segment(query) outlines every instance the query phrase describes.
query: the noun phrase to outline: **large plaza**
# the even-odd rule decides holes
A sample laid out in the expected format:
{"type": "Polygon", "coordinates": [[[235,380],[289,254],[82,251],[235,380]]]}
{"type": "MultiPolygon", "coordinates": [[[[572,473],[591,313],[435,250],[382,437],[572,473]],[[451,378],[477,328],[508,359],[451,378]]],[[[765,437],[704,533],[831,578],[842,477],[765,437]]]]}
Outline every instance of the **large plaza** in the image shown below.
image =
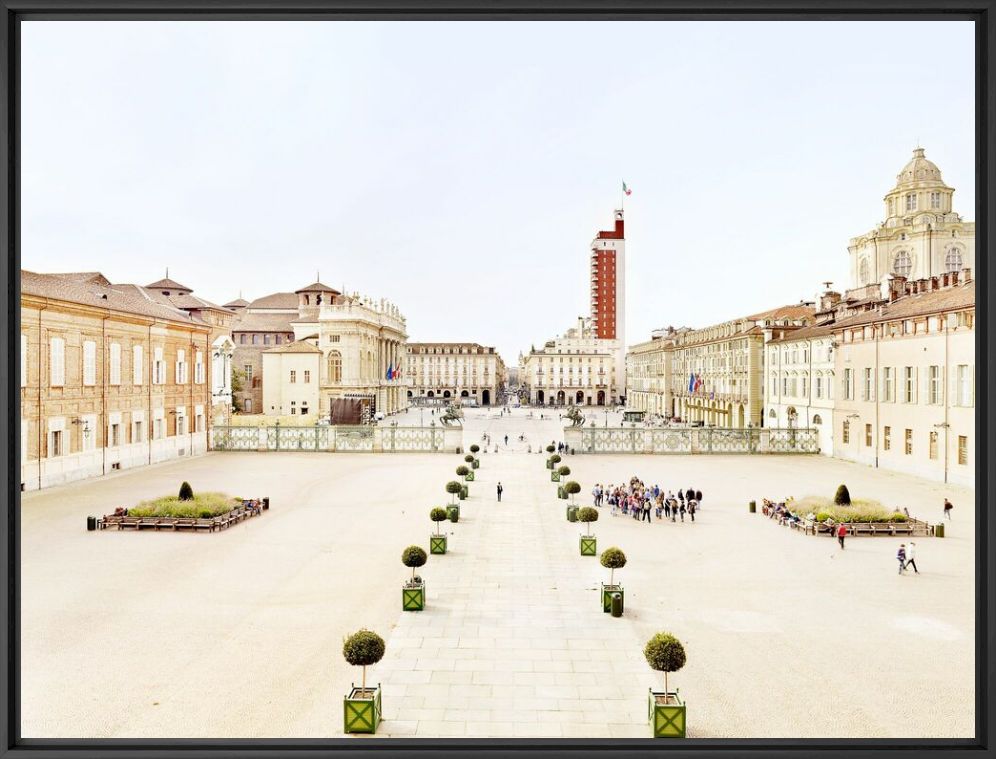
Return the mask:
{"type": "Polygon", "coordinates": [[[214,453],[24,495],[22,505],[22,735],[26,737],[342,737],[342,697],[361,674],[342,659],[343,637],[364,626],[387,640],[387,654],[367,675],[383,687],[384,717],[378,736],[647,737],[646,690],[661,683],[642,657],[643,643],[657,630],[669,630],[684,642],[689,663],[670,678],[688,705],[688,737],[968,737],[974,730],[974,535],[973,492],[820,456],[564,456],[587,504],[594,483],[620,483],[635,475],[669,489],[692,486],[704,492],[697,521],[640,523],[603,507],[594,528],[600,551],[615,544],[630,561],[616,576],[626,589],[624,617],[601,613],[598,595],[608,570],[577,552],[581,525],[568,523],[538,446],[563,437],[556,413],[540,421],[525,408],[503,416],[496,410],[469,410],[464,429],[465,446],[492,436],[457,523],[444,522],[451,550],[420,569],[428,590],[424,612],[401,612],[402,548],[413,543],[428,548],[429,507],[447,502],[443,487],[463,458],[454,454],[214,453]],[[901,538],[852,538],[841,551],[831,539],[804,536],[747,510],[748,500],[832,493],[842,481],[856,498],[874,498],[934,523],[946,496],[957,505],[945,538],[918,539],[920,575],[897,575],[894,556],[901,538]],[[267,513],[218,534],[86,532],[85,518],[176,490],[183,479],[199,490],[272,498],[267,513]],[[498,480],[506,488],[500,505],[494,496],[498,480]]]}

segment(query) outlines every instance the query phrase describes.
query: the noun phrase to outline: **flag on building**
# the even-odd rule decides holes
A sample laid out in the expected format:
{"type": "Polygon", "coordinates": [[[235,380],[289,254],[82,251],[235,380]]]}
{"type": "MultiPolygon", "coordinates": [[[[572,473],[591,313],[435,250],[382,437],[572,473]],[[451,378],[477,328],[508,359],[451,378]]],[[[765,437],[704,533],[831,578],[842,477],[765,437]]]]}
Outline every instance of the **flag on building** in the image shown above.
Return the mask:
{"type": "Polygon", "coordinates": [[[693,372],[690,376],[688,387],[688,392],[693,393],[695,389],[695,376],[693,372]]]}
{"type": "Polygon", "coordinates": [[[696,374],[694,381],[694,387],[693,392],[698,392],[701,388],[703,384],[703,381],[700,375],[696,374]]]}
{"type": "Polygon", "coordinates": [[[627,196],[631,195],[631,189],[628,188],[625,182],[626,181],[623,181],[622,186],[623,193],[627,196]]]}
{"type": "Polygon", "coordinates": [[[388,368],[386,374],[386,379],[390,381],[393,377],[393,364],[391,364],[388,368]]]}

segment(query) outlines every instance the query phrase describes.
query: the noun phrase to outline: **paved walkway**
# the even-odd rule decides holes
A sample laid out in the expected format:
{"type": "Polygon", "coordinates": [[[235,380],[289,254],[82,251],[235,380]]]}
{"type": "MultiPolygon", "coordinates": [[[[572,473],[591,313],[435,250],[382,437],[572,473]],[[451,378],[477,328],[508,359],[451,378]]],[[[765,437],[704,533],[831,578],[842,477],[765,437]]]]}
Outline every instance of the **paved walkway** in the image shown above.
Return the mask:
{"type": "Polygon", "coordinates": [[[579,526],[565,521],[565,502],[558,499],[541,455],[514,454],[484,457],[457,525],[449,523],[450,551],[444,556],[430,556],[431,572],[423,572],[428,587],[425,611],[403,613],[388,642],[386,658],[375,669],[383,688],[385,720],[379,735],[562,737],[650,737],[646,716],[647,687],[655,681],[630,621],[601,612],[599,582],[608,576],[595,557],[579,556],[579,526]],[[495,488],[500,479],[506,489],[502,503],[496,503],[495,488]]]}

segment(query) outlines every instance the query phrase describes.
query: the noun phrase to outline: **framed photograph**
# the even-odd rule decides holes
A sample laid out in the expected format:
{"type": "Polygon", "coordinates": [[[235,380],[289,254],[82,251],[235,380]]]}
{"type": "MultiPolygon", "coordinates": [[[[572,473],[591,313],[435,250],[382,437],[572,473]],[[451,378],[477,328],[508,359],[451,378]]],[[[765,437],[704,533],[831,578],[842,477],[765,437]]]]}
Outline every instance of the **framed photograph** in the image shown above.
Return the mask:
{"type": "Polygon", "coordinates": [[[992,665],[991,318],[984,293],[991,285],[994,3],[746,3],[525,3],[230,2],[211,4],[6,0],[3,20],[5,284],[2,455],[5,467],[5,755],[391,756],[492,750],[502,755],[645,754],[903,754],[934,749],[956,757],[990,748],[992,665]]]}

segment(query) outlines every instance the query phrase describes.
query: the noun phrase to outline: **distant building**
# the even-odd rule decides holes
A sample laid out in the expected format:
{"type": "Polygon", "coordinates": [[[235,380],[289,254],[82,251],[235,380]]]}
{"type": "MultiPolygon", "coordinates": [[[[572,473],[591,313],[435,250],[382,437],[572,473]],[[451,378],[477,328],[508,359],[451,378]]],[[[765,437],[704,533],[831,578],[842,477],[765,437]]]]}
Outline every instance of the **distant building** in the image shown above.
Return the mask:
{"type": "Polygon", "coordinates": [[[455,399],[473,400],[480,405],[487,406],[498,402],[502,398],[507,378],[505,364],[495,348],[474,343],[445,342],[439,343],[415,343],[407,343],[407,395],[413,402],[455,399]]]}
{"type": "Polygon", "coordinates": [[[310,417],[312,421],[318,418],[321,387],[322,350],[313,341],[291,342],[262,352],[262,373],[265,378],[263,385],[263,407],[269,415],[310,417]]]}
{"type": "Polygon", "coordinates": [[[592,336],[600,340],[614,341],[615,376],[619,379],[621,392],[625,368],[625,260],[625,242],[624,211],[619,209],[614,212],[614,226],[612,230],[599,231],[591,244],[590,266],[591,270],[590,296],[591,302],[590,327],[592,336]]]}
{"type": "Polygon", "coordinates": [[[230,349],[227,335],[229,311],[191,295],[192,290],[167,279],[145,287],[113,284],[99,272],[43,274],[21,270],[21,359],[21,487],[26,490],[38,489],[206,451],[212,406],[224,405],[225,373],[223,367],[230,349]],[[219,363],[211,359],[216,351],[223,355],[219,363]]]}
{"type": "Polygon", "coordinates": [[[291,323],[299,314],[298,306],[299,296],[291,292],[278,292],[253,300],[247,304],[240,299],[227,306],[238,316],[232,327],[232,339],[234,343],[233,362],[237,375],[237,389],[233,392],[234,406],[237,411],[247,414],[259,414],[264,412],[262,352],[272,347],[294,341],[294,331],[291,323]]]}
{"type": "Polygon", "coordinates": [[[585,405],[590,406],[614,405],[620,402],[620,387],[617,381],[616,366],[616,341],[597,338],[589,320],[579,316],[576,326],[546,343],[539,349],[532,348],[522,359],[520,378],[530,403],[545,406],[585,405]]]}

